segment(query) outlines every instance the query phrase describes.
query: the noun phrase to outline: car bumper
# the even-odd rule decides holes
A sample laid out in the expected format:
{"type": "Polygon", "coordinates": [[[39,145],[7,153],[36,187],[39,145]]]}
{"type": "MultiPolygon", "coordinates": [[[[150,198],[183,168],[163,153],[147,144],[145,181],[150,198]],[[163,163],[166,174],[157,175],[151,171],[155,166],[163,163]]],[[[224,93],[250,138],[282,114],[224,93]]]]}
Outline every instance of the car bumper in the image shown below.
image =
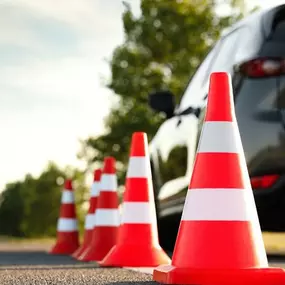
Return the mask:
{"type": "Polygon", "coordinates": [[[285,177],[282,177],[272,188],[268,189],[259,189],[253,190],[255,201],[262,230],[266,231],[285,232],[285,177]]]}

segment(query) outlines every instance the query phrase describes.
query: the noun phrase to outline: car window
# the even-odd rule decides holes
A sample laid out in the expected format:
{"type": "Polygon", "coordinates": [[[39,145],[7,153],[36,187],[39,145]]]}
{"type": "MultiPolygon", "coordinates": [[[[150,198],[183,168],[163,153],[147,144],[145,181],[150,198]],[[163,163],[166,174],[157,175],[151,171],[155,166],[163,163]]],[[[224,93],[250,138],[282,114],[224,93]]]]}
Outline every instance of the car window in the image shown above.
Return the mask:
{"type": "Polygon", "coordinates": [[[221,40],[221,45],[218,53],[212,66],[211,67],[211,72],[231,72],[234,61],[235,53],[239,46],[238,41],[240,34],[240,29],[234,31],[226,36],[221,40]]]}
{"type": "Polygon", "coordinates": [[[201,94],[199,92],[200,87],[205,77],[206,73],[213,61],[215,56],[218,44],[208,53],[208,54],[204,60],[201,64],[189,83],[179,105],[179,111],[182,111],[195,104],[195,102],[200,102],[201,98],[201,94]]]}
{"type": "Polygon", "coordinates": [[[233,68],[235,64],[243,59],[252,55],[253,48],[249,49],[248,47],[246,54],[245,47],[247,46],[249,39],[249,34],[250,30],[246,25],[237,29],[229,34],[225,36],[221,39],[221,43],[219,51],[214,61],[206,75],[206,77],[201,88],[201,92],[205,99],[208,92],[209,84],[209,77],[212,72],[227,72],[233,75],[233,68]]]}
{"type": "Polygon", "coordinates": [[[238,41],[239,42],[238,49],[234,51],[233,63],[236,64],[252,58],[257,54],[263,42],[263,37],[261,32],[259,28],[260,27],[259,23],[255,23],[249,27],[247,26],[243,26],[243,27],[239,29],[240,33],[238,41]]]}
{"type": "Polygon", "coordinates": [[[207,92],[208,87],[208,83],[209,77],[211,72],[222,71],[231,72],[234,62],[234,55],[239,46],[237,43],[239,38],[242,34],[241,31],[245,29],[242,27],[221,38],[202,63],[194,76],[190,82],[182,98],[179,108],[180,112],[186,109],[190,106],[196,107],[200,105],[207,92]]]}

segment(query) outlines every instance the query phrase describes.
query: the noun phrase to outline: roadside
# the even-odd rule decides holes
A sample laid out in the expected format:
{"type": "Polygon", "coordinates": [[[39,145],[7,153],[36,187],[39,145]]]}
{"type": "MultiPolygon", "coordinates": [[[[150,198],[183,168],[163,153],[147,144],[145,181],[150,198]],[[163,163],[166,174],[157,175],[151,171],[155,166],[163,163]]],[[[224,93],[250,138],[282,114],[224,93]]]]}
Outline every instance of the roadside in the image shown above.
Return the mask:
{"type": "MultiPolygon", "coordinates": [[[[42,251],[43,250],[47,251],[55,242],[57,238],[33,238],[35,239],[29,238],[19,238],[4,236],[0,236],[0,251],[8,251],[13,250],[11,251],[25,250],[38,251],[38,250],[42,251]]],[[[263,239],[265,244],[266,250],[268,254],[276,254],[285,255],[285,233],[279,233],[263,232],[263,239]]],[[[81,239],[82,241],[82,236],[81,239]]]]}
{"type": "Polygon", "coordinates": [[[270,254],[285,255],[285,233],[275,233],[263,232],[263,238],[267,253],[270,254]]]}
{"type": "Polygon", "coordinates": [[[4,252],[11,251],[48,251],[55,241],[55,238],[37,238],[33,239],[8,237],[6,236],[0,236],[0,251],[6,251],[4,252]]]}

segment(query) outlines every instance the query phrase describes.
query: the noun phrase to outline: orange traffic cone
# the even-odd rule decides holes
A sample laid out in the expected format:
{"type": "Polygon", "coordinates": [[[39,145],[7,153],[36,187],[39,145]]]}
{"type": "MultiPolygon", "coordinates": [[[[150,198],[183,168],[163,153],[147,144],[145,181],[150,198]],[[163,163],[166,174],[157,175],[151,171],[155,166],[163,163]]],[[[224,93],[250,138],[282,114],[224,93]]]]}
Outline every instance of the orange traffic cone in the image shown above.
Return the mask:
{"type": "Polygon", "coordinates": [[[76,258],[76,259],[80,257],[80,256],[89,246],[91,242],[92,238],[92,234],[95,222],[95,213],[97,205],[97,201],[99,193],[100,182],[101,174],[101,169],[98,169],[94,171],[94,178],[91,189],[91,195],[89,205],[89,209],[85,219],[85,229],[83,241],[82,245],[73,253],[72,257],[76,258]]]}
{"type": "Polygon", "coordinates": [[[104,160],[104,165],[100,183],[100,192],[97,207],[95,219],[95,225],[92,236],[92,240],[90,246],[83,253],[79,258],[79,260],[86,261],[98,261],[102,260],[112,247],[116,244],[118,228],[120,224],[120,219],[118,207],[119,203],[117,192],[117,181],[115,167],[115,159],[112,157],[106,157],[104,160]]]}
{"type": "Polygon", "coordinates": [[[155,205],[153,191],[152,183],[150,162],[148,150],[147,135],[142,132],[137,132],[133,134],[131,146],[130,157],[126,181],[126,187],[122,212],[122,225],[120,226],[117,243],[107,255],[99,264],[104,266],[129,267],[151,267],[163,264],[169,264],[171,260],[159,245],[155,205]]]}
{"type": "Polygon", "coordinates": [[[256,208],[240,137],[235,115],[231,83],[229,74],[221,72],[211,74],[207,110],[206,115],[197,152],[196,159],[186,199],[172,260],[172,265],[159,266],[154,270],[153,279],[161,283],[176,284],[223,285],[270,285],[285,284],[285,275],[283,270],[279,268],[269,268],[256,208]]]}
{"type": "Polygon", "coordinates": [[[62,194],[61,203],[60,216],[57,225],[57,241],[53,248],[51,249],[50,254],[72,254],[79,246],[79,241],[78,226],[77,222],[75,204],[74,197],[74,193],[72,187],[72,181],[66,179],[64,189],[62,194]]]}

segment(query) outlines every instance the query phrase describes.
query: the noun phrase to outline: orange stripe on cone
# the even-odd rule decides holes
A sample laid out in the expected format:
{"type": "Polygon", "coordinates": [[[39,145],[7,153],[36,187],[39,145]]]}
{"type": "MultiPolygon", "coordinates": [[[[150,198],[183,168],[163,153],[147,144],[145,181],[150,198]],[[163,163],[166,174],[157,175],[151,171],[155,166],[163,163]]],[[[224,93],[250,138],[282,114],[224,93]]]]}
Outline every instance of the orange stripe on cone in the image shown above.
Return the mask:
{"type": "Polygon", "coordinates": [[[100,192],[96,212],[95,222],[95,226],[92,234],[92,238],[90,246],[83,252],[79,258],[79,260],[86,261],[97,261],[102,260],[109,251],[115,244],[117,239],[117,234],[118,228],[120,224],[120,219],[118,207],[119,203],[117,191],[117,181],[115,167],[115,159],[112,157],[106,157],[104,160],[104,165],[100,183],[100,192]]]}
{"type": "Polygon", "coordinates": [[[85,219],[85,229],[84,233],[83,242],[81,246],[73,253],[72,257],[76,258],[76,259],[80,257],[83,252],[88,248],[92,240],[92,235],[94,227],[94,222],[95,217],[94,216],[96,211],[97,203],[99,192],[99,187],[101,176],[101,169],[98,169],[94,171],[94,176],[93,183],[91,189],[91,194],[89,202],[89,207],[88,212],[85,219]]]}
{"type": "Polygon", "coordinates": [[[74,196],[72,185],[72,180],[66,180],[65,182],[64,189],[62,193],[60,214],[57,225],[57,239],[56,243],[51,250],[49,254],[71,254],[78,249],[79,245],[79,238],[77,221],[76,214],[74,196]]]}
{"type": "Polygon", "coordinates": [[[157,228],[155,207],[152,184],[150,163],[148,151],[147,138],[146,133],[138,132],[133,134],[130,154],[130,158],[126,182],[126,187],[122,212],[122,223],[120,227],[117,244],[111,250],[108,254],[99,264],[103,266],[136,267],[151,267],[163,264],[170,264],[170,259],[159,245],[157,228]]]}
{"type": "Polygon", "coordinates": [[[230,76],[226,73],[212,73],[210,80],[210,85],[206,115],[197,152],[196,158],[179,228],[171,265],[161,265],[154,270],[153,279],[161,283],[172,284],[229,285],[276,285],[285,283],[285,275],[283,269],[277,268],[269,268],[254,200],[241,141],[235,116],[230,76]]]}

